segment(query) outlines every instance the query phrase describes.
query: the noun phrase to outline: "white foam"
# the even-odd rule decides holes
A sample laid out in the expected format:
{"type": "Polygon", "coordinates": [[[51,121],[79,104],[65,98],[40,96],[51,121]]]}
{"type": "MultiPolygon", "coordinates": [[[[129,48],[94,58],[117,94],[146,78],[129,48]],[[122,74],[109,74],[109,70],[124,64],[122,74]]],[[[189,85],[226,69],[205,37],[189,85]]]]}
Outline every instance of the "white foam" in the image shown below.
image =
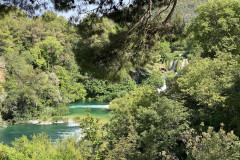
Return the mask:
{"type": "Polygon", "coordinates": [[[75,105],[73,106],[68,107],[70,108],[104,108],[109,109],[109,105],[75,105]]]}
{"type": "Polygon", "coordinates": [[[37,120],[29,120],[29,123],[32,124],[38,124],[40,122],[37,120]]]}
{"type": "Polygon", "coordinates": [[[64,121],[63,121],[57,121],[53,123],[60,124],[64,123],[64,121]]]}
{"type": "Polygon", "coordinates": [[[164,84],[161,88],[157,88],[158,93],[159,93],[166,90],[167,88],[166,84],[166,80],[164,80],[164,84]]]}
{"type": "Polygon", "coordinates": [[[80,126],[80,124],[78,123],[73,122],[75,121],[69,120],[67,125],[71,127],[80,126]]]}
{"type": "Polygon", "coordinates": [[[42,122],[40,123],[36,124],[38,125],[51,125],[53,123],[51,122],[42,122]]]}

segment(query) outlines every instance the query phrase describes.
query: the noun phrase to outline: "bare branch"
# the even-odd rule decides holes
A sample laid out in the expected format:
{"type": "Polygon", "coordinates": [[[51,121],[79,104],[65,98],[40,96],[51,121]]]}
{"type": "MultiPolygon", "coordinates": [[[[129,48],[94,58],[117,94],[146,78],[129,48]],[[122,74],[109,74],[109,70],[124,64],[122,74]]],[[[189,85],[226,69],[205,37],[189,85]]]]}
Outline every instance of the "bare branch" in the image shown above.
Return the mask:
{"type": "Polygon", "coordinates": [[[176,7],[178,0],[174,0],[174,3],[172,8],[170,12],[166,18],[163,22],[160,23],[163,25],[165,25],[172,16],[173,13],[176,7]]]}

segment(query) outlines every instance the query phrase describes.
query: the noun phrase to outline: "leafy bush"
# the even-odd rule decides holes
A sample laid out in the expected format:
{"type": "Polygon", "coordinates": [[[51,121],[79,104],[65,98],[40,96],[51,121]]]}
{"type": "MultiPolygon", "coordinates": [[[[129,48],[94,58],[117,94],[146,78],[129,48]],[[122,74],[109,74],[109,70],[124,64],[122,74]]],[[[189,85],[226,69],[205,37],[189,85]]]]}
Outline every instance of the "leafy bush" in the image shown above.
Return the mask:
{"type": "Polygon", "coordinates": [[[195,19],[193,23],[189,26],[188,31],[190,34],[190,43],[195,47],[201,47],[202,51],[201,55],[204,57],[211,57],[211,58],[215,57],[218,51],[229,52],[235,55],[239,55],[240,51],[239,39],[237,38],[240,33],[240,25],[239,20],[240,16],[239,12],[240,8],[240,0],[227,0],[229,1],[221,0],[209,0],[208,2],[201,5],[197,8],[198,15],[195,19]]]}
{"type": "Polygon", "coordinates": [[[13,147],[4,146],[3,144],[0,144],[0,159],[21,160],[38,160],[43,159],[54,160],[58,159],[59,160],[75,159],[78,160],[82,159],[81,153],[79,149],[75,146],[75,141],[72,139],[65,140],[65,138],[63,141],[59,141],[55,144],[52,144],[51,139],[48,138],[46,134],[38,134],[40,135],[36,135],[32,136],[32,141],[28,140],[26,136],[17,139],[12,143],[13,147]]]}
{"type": "Polygon", "coordinates": [[[80,116],[77,116],[73,118],[74,123],[75,122],[79,122],[81,118],[80,116]]]}
{"type": "Polygon", "coordinates": [[[188,120],[189,114],[186,108],[179,103],[161,96],[157,95],[155,90],[148,86],[144,86],[132,91],[124,97],[113,100],[110,107],[114,115],[107,128],[109,133],[107,134],[109,146],[109,151],[107,157],[109,159],[119,159],[123,158],[128,159],[159,159],[163,158],[160,153],[164,151],[170,154],[179,154],[181,157],[182,152],[181,147],[178,146],[177,141],[181,139],[181,133],[187,129],[189,124],[188,120]],[[126,147],[126,149],[122,149],[126,147]]]}
{"type": "Polygon", "coordinates": [[[65,119],[61,116],[56,116],[52,118],[52,121],[56,122],[59,121],[63,121],[65,119]]]}
{"type": "Polygon", "coordinates": [[[94,79],[92,80],[87,82],[85,86],[85,87],[87,91],[87,97],[89,97],[92,99],[99,101],[103,101],[108,102],[119,96],[120,96],[120,92],[125,91],[123,92],[128,92],[136,88],[136,84],[134,81],[130,80],[126,80],[122,82],[118,83],[112,83],[102,80],[98,80],[94,79]]]}
{"type": "Polygon", "coordinates": [[[240,147],[240,143],[239,139],[232,131],[228,133],[221,128],[219,132],[215,132],[213,128],[214,127],[209,127],[207,131],[208,132],[202,132],[198,135],[195,130],[191,130],[184,132],[183,137],[184,140],[186,144],[188,151],[188,155],[189,159],[194,159],[198,160],[209,159],[239,159],[240,157],[240,151],[239,153],[240,147]]]}
{"type": "Polygon", "coordinates": [[[156,89],[157,88],[161,88],[163,86],[163,82],[162,75],[160,71],[153,71],[149,77],[147,79],[143,80],[143,84],[146,85],[148,85],[156,89]]]}
{"type": "Polygon", "coordinates": [[[1,65],[4,69],[5,72],[3,76],[6,81],[0,85],[0,93],[4,87],[6,94],[6,99],[2,102],[1,113],[4,120],[10,119],[14,119],[14,121],[21,123],[30,119],[45,119],[50,116],[55,115],[61,115],[68,112],[68,106],[67,104],[76,100],[84,100],[86,95],[86,91],[80,81],[82,76],[79,72],[79,68],[76,63],[72,49],[74,42],[78,39],[74,28],[68,24],[68,21],[54,13],[50,12],[46,12],[42,17],[31,19],[27,18],[26,14],[17,9],[13,9],[0,20],[0,41],[1,45],[0,50],[1,60],[3,60],[5,65],[1,65]]]}

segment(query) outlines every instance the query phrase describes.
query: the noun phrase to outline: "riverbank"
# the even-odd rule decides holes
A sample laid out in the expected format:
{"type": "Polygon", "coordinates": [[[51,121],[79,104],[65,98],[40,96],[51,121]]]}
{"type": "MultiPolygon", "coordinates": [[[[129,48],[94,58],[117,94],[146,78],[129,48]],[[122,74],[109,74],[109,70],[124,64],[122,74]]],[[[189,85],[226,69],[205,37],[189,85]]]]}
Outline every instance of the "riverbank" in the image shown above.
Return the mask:
{"type": "MultiPolygon", "coordinates": [[[[48,120],[44,121],[34,120],[30,120],[27,124],[44,125],[58,124],[65,123],[73,122],[77,124],[75,125],[79,125],[79,124],[82,118],[83,119],[87,117],[86,115],[71,115],[69,116],[60,116],[50,117],[48,120]]],[[[100,116],[96,116],[92,115],[92,117],[97,118],[99,119],[99,123],[104,124],[108,122],[109,122],[110,118],[105,118],[100,116]]]]}
{"type": "Polygon", "coordinates": [[[7,127],[7,123],[3,121],[0,121],[0,128],[6,128],[7,127]]]}
{"type": "Polygon", "coordinates": [[[90,112],[91,116],[99,119],[99,125],[101,126],[109,122],[112,116],[108,107],[108,103],[88,102],[76,102],[69,104],[69,110],[68,114],[61,116],[57,116],[49,117],[43,120],[37,119],[31,120],[21,124],[10,125],[6,128],[0,128],[0,142],[11,146],[11,143],[17,138],[23,137],[21,136],[25,134],[29,140],[32,136],[43,132],[47,134],[51,139],[54,143],[57,139],[61,139],[65,136],[70,136],[75,134],[79,135],[81,132],[80,121],[88,116],[86,111],[90,112]]]}
{"type": "MultiPolygon", "coordinates": [[[[24,125],[28,124],[39,125],[46,125],[57,124],[73,122],[79,125],[80,120],[86,118],[86,114],[83,113],[74,115],[56,116],[50,117],[47,120],[43,121],[37,120],[39,119],[34,120],[30,120],[25,123],[19,124],[15,124],[18,125],[24,125]]],[[[105,116],[92,115],[91,113],[92,117],[97,118],[99,119],[99,123],[101,124],[105,124],[108,123],[111,117],[112,116],[103,117],[105,116]]],[[[7,125],[13,125],[11,124],[6,123],[8,122],[2,121],[0,124],[0,128],[5,128],[9,126],[7,125]]]]}
{"type": "MultiPolygon", "coordinates": [[[[81,102],[83,101],[78,101],[70,104],[69,105],[69,110],[68,114],[61,116],[53,116],[43,120],[39,119],[35,119],[23,121],[22,123],[15,125],[24,125],[28,124],[41,125],[48,125],[55,124],[66,123],[74,121],[74,122],[79,123],[81,119],[87,118],[86,117],[86,112],[88,109],[92,117],[97,118],[98,118],[100,123],[103,124],[108,123],[112,116],[110,112],[108,103],[104,102],[87,101],[81,102]]],[[[7,127],[7,122],[3,121],[0,121],[0,127],[7,127]]]]}

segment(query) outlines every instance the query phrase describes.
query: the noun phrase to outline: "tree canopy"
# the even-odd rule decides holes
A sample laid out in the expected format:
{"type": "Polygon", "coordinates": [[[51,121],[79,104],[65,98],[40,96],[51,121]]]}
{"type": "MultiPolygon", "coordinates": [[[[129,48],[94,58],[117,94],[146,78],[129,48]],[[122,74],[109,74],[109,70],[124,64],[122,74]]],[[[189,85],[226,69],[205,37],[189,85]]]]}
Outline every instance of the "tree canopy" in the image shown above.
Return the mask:
{"type": "MultiPolygon", "coordinates": [[[[99,45],[94,45],[99,42],[84,39],[85,42],[78,44],[89,46],[83,50],[78,50],[76,56],[83,57],[89,61],[90,66],[84,67],[95,73],[96,77],[104,76],[110,79],[114,76],[110,74],[119,75],[126,67],[127,69],[129,65],[138,66],[144,65],[152,57],[151,54],[156,50],[155,41],[160,40],[162,36],[169,28],[165,26],[169,21],[177,4],[177,0],[145,1],[139,0],[133,1],[129,4],[125,4],[122,0],[116,1],[91,1],[93,0],[85,1],[49,1],[20,1],[16,0],[12,1],[4,1],[2,5],[9,6],[16,6],[30,13],[37,13],[42,9],[46,9],[50,6],[59,11],[69,11],[76,7],[79,13],[84,12],[83,6],[88,7],[95,4],[96,9],[88,9],[91,14],[88,18],[84,18],[83,22],[80,22],[79,30],[84,29],[81,27],[86,26],[97,25],[92,28],[98,37],[105,35],[105,41],[102,41],[99,45]],[[107,23],[112,29],[98,32],[104,28],[100,24],[101,23],[107,23]],[[106,22],[109,21],[101,17],[106,17],[113,22],[106,22]],[[92,54],[86,53],[92,50],[92,54]],[[96,24],[97,21],[101,22],[96,24]],[[93,51],[97,51],[97,54],[93,51]]],[[[86,66],[80,59],[79,62],[82,67],[86,66]]]]}
{"type": "Polygon", "coordinates": [[[240,1],[236,0],[231,0],[223,2],[222,0],[212,0],[207,3],[200,6],[197,10],[198,14],[199,14],[189,28],[189,30],[192,34],[190,35],[191,39],[196,41],[197,45],[198,45],[203,49],[202,56],[207,57],[214,57],[218,51],[230,52],[233,54],[239,54],[240,49],[239,46],[239,36],[240,32],[239,28],[240,20],[240,1]]]}
{"type": "MultiPolygon", "coordinates": [[[[0,74],[1,78],[0,89],[0,121],[9,119],[19,123],[33,119],[43,120],[50,116],[61,115],[68,112],[68,104],[77,100],[85,100],[110,101],[111,119],[104,125],[87,112],[87,116],[80,120],[80,116],[72,118],[80,122],[82,137],[69,137],[54,143],[43,134],[34,137],[30,141],[24,136],[14,141],[13,148],[0,144],[0,159],[120,159],[145,159],[161,159],[165,160],[174,159],[240,159],[240,153],[240,75],[239,68],[240,64],[239,47],[239,0],[211,0],[198,8],[198,15],[193,22],[187,25],[179,14],[172,15],[178,0],[169,0],[151,1],[135,0],[127,5],[122,1],[95,0],[79,1],[72,0],[60,1],[29,1],[7,0],[1,5],[19,7],[30,13],[32,8],[38,13],[44,6],[44,2],[59,11],[69,11],[75,8],[84,11],[83,6],[95,5],[96,9],[90,10],[78,24],[74,26],[69,24],[66,19],[51,12],[44,12],[42,16],[29,18],[25,12],[13,7],[6,7],[4,11],[10,11],[0,19],[0,74]],[[158,93],[156,88],[162,88],[164,78],[167,89],[158,93]],[[119,80],[119,83],[96,79],[96,77],[114,80],[119,80]]],[[[203,0],[194,0],[186,4],[184,0],[179,4],[186,8],[193,8],[203,0]]],[[[57,116],[54,120],[64,118],[57,116]]],[[[193,15],[197,14],[191,10],[193,15]]]]}

